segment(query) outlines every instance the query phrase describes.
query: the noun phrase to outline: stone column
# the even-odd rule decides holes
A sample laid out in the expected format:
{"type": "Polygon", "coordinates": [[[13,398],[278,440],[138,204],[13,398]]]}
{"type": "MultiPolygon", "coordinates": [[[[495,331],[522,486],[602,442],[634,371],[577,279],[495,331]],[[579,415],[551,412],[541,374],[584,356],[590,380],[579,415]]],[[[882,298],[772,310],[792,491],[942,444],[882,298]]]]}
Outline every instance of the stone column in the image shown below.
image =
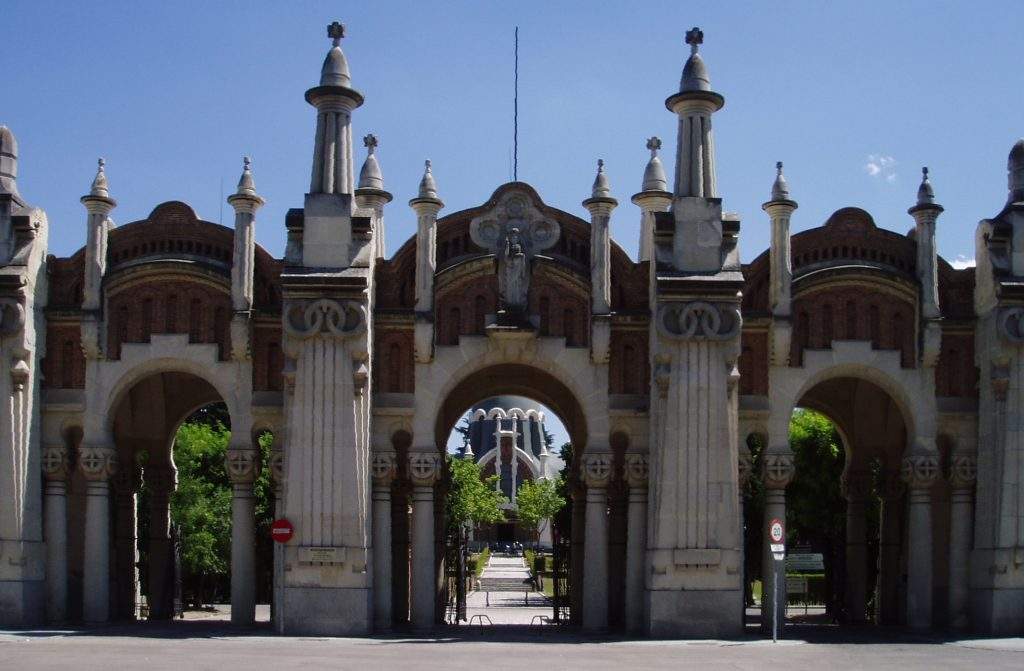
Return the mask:
{"type": "Polygon", "coordinates": [[[391,452],[378,452],[372,459],[371,470],[373,481],[372,497],[373,515],[373,591],[374,607],[373,624],[376,631],[389,631],[392,626],[392,577],[391,488],[396,470],[395,454],[391,452]]]}
{"type": "MultiPolygon", "coordinates": [[[[747,494],[747,488],[753,471],[753,457],[744,440],[741,440],[738,446],[738,455],[737,476],[740,534],[740,571],[742,575],[742,589],[741,622],[746,623],[747,592],[749,576],[747,575],[745,558],[746,550],[745,515],[745,502],[747,494]]],[[[742,437],[747,434],[741,431],[738,435],[742,437]]]]}
{"type": "Polygon", "coordinates": [[[900,557],[901,547],[900,523],[901,511],[905,487],[897,470],[886,470],[882,472],[880,528],[878,568],[878,585],[876,595],[876,622],[882,625],[894,625],[899,623],[899,594],[901,579],[900,557]]]}
{"type": "Polygon", "coordinates": [[[67,578],[67,481],[69,473],[67,450],[63,445],[43,447],[41,463],[45,482],[43,502],[46,551],[46,616],[48,621],[54,623],[63,622],[67,616],[67,597],[68,593],[67,578]]]}
{"type": "Polygon", "coordinates": [[[170,515],[170,498],[176,487],[176,471],[169,465],[146,467],[144,475],[149,492],[150,515],[149,534],[149,567],[148,578],[149,608],[149,620],[169,620],[173,618],[173,590],[174,550],[171,538],[170,515]]]}
{"type": "Polygon", "coordinates": [[[915,630],[929,630],[932,625],[932,590],[933,566],[931,499],[931,488],[939,474],[938,458],[932,454],[922,453],[903,458],[901,474],[910,491],[908,534],[907,626],[915,630]]]}
{"type": "Polygon", "coordinates": [[[231,593],[231,621],[233,625],[251,626],[255,621],[255,502],[253,486],[259,467],[257,450],[245,445],[235,445],[228,448],[226,460],[226,469],[233,486],[232,505],[231,593]]]}
{"type": "Polygon", "coordinates": [[[785,489],[792,480],[795,470],[791,452],[773,451],[764,455],[762,476],[765,489],[764,534],[762,568],[762,626],[767,633],[771,634],[775,621],[779,622],[778,632],[781,636],[785,615],[786,593],[784,575],[780,575],[775,569],[775,564],[770,547],[771,543],[769,528],[772,519],[786,520],[786,506],[785,489]],[[769,606],[776,591],[776,581],[780,581],[777,592],[778,596],[777,609],[773,612],[769,606]]]}
{"type": "Polygon", "coordinates": [[[409,455],[409,475],[413,485],[411,542],[412,546],[411,604],[411,623],[414,628],[420,630],[433,628],[435,618],[435,587],[434,486],[440,473],[440,459],[437,454],[420,452],[409,455]]]}
{"type": "Polygon", "coordinates": [[[612,469],[612,455],[607,452],[583,456],[583,475],[586,486],[586,529],[584,543],[583,606],[583,626],[585,630],[598,631],[606,629],[608,624],[608,546],[607,491],[612,469]]]}
{"type": "Polygon", "coordinates": [[[112,480],[113,486],[115,510],[114,517],[114,584],[115,604],[112,619],[136,619],[141,598],[138,574],[138,527],[137,496],[140,480],[140,469],[134,462],[122,463],[112,480]]]}
{"type": "Polygon", "coordinates": [[[972,454],[956,454],[952,457],[949,480],[952,487],[952,494],[950,518],[949,561],[949,623],[952,628],[958,630],[966,629],[969,624],[968,602],[969,596],[969,562],[972,546],[974,511],[974,489],[977,477],[977,458],[972,454]]]}
{"type": "Polygon", "coordinates": [[[625,469],[625,477],[629,487],[626,562],[625,622],[628,631],[635,633],[643,631],[643,602],[645,583],[644,574],[646,543],[647,509],[649,463],[647,454],[626,454],[625,469]]]}
{"type": "Polygon", "coordinates": [[[110,620],[110,492],[109,481],[117,468],[117,455],[113,447],[99,446],[89,446],[79,448],[79,463],[86,480],[86,515],[84,536],[83,599],[83,618],[86,623],[102,623],[110,620]]]}
{"type": "Polygon", "coordinates": [[[846,514],[846,571],[845,602],[848,620],[853,623],[861,623],[866,621],[867,562],[866,533],[866,503],[870,488],[869,473],[859,470],[849,470],[843,473],[841,484],[842,492],[847,501],[846,514]]]}
{"type": "MultiPolygon", "coordinates": [[[[280,434],[275,433],[273,445],[268,462],[270,470],[273,490],[275,511],[274,518],[279,519],[284,517],[284,489],[286,472],[285,467],[285,453],[281,446],[284,444],[284,436],[286,429],[282,429],[280,434]]],[[[271,617],[276,633],[283,633],[283,608],[284,560],[283,543],[273,542],[273,575],[271,617]]]]}

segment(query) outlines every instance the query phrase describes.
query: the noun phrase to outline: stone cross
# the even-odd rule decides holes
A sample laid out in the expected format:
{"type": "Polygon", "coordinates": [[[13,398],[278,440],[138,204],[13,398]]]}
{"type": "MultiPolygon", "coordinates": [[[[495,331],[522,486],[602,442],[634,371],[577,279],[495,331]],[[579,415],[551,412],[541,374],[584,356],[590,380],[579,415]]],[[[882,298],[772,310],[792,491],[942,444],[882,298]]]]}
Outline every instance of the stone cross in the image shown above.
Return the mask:
{"type": "Polygon", "coordinates": [[[703,43],[703,32],[698,27],[694,27],[690,30],[686,32],[685,39],[686,44],[691,45],[691,54],[697,54],[699,45],[703,43]]]}
{"type": "Polygon", "coordinates": [[[378,145],[378,141],[375,135],[371,134],[364,135],[363,141],[364,145],[368,150],[368,154],[373,154],[375,149],[378,145]]]}
{"type": "Polygon", "coordinates": [[[661,149],[662,145],[662,141],[657,136],[653,136],[648,139],[646,144],[646,148],[650,150],[652,158],[657,157],[657,152],[661,149]]]}
{"type": "Polygon", "coordinates": [[[345,26],[337,21],[333,21],[327,28],[328,37],[332,39],[333,43],[333,46],[340,46],[340,41],[345,35],[345,26]]]}

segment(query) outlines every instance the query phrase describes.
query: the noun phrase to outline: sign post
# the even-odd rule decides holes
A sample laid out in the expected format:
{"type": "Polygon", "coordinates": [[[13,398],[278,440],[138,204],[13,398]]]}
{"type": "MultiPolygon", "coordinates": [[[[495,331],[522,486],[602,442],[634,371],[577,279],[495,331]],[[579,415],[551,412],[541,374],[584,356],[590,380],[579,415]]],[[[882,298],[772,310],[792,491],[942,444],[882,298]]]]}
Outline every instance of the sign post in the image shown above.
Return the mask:
{"type": "Polygon", "coordinates": [[[780,632],[780,592],[781,584],[785,579],[785,531],[784,522],[778,518],[773,518],[769,524],[768,532],[770,541],[770,547],[773,559],[771,570],[774,572],[774,581],[772,599],[772,642],[777,642],[780,632]]]}

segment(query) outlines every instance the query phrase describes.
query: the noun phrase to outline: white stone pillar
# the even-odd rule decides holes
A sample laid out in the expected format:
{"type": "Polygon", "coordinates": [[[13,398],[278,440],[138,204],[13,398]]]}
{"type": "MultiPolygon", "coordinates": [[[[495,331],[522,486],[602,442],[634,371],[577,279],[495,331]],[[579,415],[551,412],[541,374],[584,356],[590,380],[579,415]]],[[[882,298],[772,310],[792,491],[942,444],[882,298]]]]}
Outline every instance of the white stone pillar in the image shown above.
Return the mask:
{"type": "Polygon", "coordinates": [[[436,595],[435,548],[434,485],[440,474],[440,457],[434,453],[412,453],[409,458],[409,476],[413,483],[411,544],[412,548],[411,603],[411,623],[414,629],[423,630],[432,628],[435,623],[435,599],[436,595]]]}
{"type": "Polygon", "coordinates": [[[246,445],[235,445],[228,448],[226,460],[226,468],[232,483],[232,538],[231,561],[231,621],[233,625],[251,626],[255,621],[255,503],[253,485],[259,468],[258,451],[246,445]]]}
{"type": "Polygon", "coordinates": [[[104,161],[101,157],[98,161],[98,169],[89,194],[80,199],[87,210],[87,231],[85,251],[84,278],[82,290],[83,300],[82,304],[83,316],[81,327],[82,348],[87,358],[96,358],[103,349],[99,325],[103,299],[102,292],[102,284],[106,269],[109,229],[113,226],[108,216],[118,203],[110,196],[104,168],[104,161]]]}
{"type": "Polygon", "coordinates": [[[648,485],[649,462],[647,454],[626,454],[625,469],[625,477],[629,487],[626,560],[626,569],[625,622],[629,632],[638,633],[643,631],[643,604],[645,583],[644,576],[646,541],[648,485]]]}
{"type": "Polygon", "coordinates": [[[909,490],[908,550],[907,612],[906,623],[913,630],[929,630],[932,625],[933,552],[932,540],[931,489],[939,474],[938,458],[931,454],[916,454],[904,458],[901,475],[909,490]]]}
{"type": "Polygon", "coordinates": [[[842,490],[847,502],[846,513],[846,571],[845,602],[848,617],[852,623],[861,623],[866,621],[867,589],[866,506],[870,485],[868,472],[856,470],[844,472],[842,479],[842,490]]]}
{"type": "Polygon", "coordinates": [[[44,447],[41,462],[45,481],[43,502],[46,551],[46,617],[50,623],[62,623],[67,617],[67,485],[69,470],[66,447],[59,445],[44,447]]]}
{"type": "Polygon", "coordinates": [[[950,481],[952,488],[950,519],[949,560],[949,624],[953,629],[962,630],[969,626],[968,602],[969,598],[969,565],[974,528],[974,489],[977,477],[977,458],[972,454],[955,454],[952,459],[950,470],[950,481]]]}
{"type": "Polygon", "coordinates": [[[922,168],[922,182],[919,188],[917,204],[907,211],[915,220],[915,239],[917,246],[917,254],[916,273],[921,286],[921,310],[923,319],[936,319],[940,317],[938,290],[937,255],[936,250],[936,221],[945,208],[935,203],[934,193],[928,178],[928,167],[922,168]]]}
{"type": "Polygon", "coordinates": [[[264,203],[264,199],[257,194],[251,170],[249,157],[245,157],[243,171],[235,194],[228,197],[227,201],[235,211],[235,225],[233,241],[233,258],[231,272],[231,288],[233,315],[231,325],[232,357],[237,360],[247,359],[250,355],[250,331],[249,324],[254,298],[255,215],[264,203]]]}
{"type": "Polygon", "coordinates": [[[648,139],[646,146],[652,154],[645,170],[641,191],[631,197],[631,201],[641,208],[641,220],[638,259],[641,262],[654,260],[654,236],[656,213],[667,211],[672,203],[672,193],[668,192],[667,180],[657,152],[662,148],[662,141],[656,136],[648,139]]]}
{"type": "Polygon", "coordinates": [[[110,486],[109,481],[117,467],[117,452],[110,446],[88,446],[79,448],[79,464],[86,479],[86,515],[84,537],[83,596],[83,620],[88,623],[102,623],[110,620],[110,486]]]}
{"type": "Polygon", "coordinates": [[[374,606],[373,623],[375,632],[389,631],[392,626],[392,532],[391,488],[396,469],[395,454],[391,452],[378,452],[372,459],[371,471],[373,479],[372,499],[373,513],[373,592],[374,606]]]}
{"type": "Polygon", "coordinates": [[[586,499],[584,551],[583,600],[583,629],[591,631],[605,630],[608,625],[608,512],[607,491],[612,469],[612,455],[608,453],[599,453],[585,456],[583,460],[583,475],[586,485],[586,499]]]}
{"type": "Polygon", "coordinates": [[[425,163],[425,171],[421,183],[418,197],[410,200],[409,205],[417,214],[415,308],[416,312],[430,312],[433,307],[433,286],[436,267],[436,216],[445,204],[438,198],[429,160],[425,163]]]}
{"type": "Polygon", "coordinates": [[[592,190],[592,196],[582,203],[591,215],[591,254],[592,314],[608,314],[610,310],[611,295],[610,290],[610,241],[609,226],[611,213],[617,206],[617,200],[611,197],[608,181],[604,171],[604,161],[598,160],[598,171],[592,190]]]}
{"type": "Polygon", "coordinates": [[[765,489],[765,497],[762,569],[762,626],[765,632],[770,634],[778,621],[778,632],[781,637],[786,611],[786,593],[784,576],[775,570],[775,564],[770,547],[771,543],[769,527],[773,519],[786,520],[786,502],[785,489],[792,480],[795,471],[792,452],[773,450],[765,454],[762,463],[762,477],[765,489]],[[769,606],[776,594],[778,598],[774,612],[769,606]]]}

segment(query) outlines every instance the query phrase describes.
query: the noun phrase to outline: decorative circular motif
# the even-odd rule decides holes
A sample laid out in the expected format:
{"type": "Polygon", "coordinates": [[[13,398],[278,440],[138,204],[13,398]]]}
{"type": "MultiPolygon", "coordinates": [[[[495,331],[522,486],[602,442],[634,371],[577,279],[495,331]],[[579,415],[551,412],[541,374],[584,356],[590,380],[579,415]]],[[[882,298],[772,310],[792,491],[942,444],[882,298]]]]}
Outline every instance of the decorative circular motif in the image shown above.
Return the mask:
{"type": "Polygon", "coordinates": [[[286,310],[284,325],[289,334],[302,339],[318,335],[327,335],[340,338],[352,337],[365,331],[366,325],[365,309],[361,304],[350,301],[338,301],[330,299],[320,299],[306,303],[294,303],[286,310]]]}
{"type": "Polygon", "coordinates": [[[742,324],[742,318],[737,305],[721,306],[701,301],[686,303],[671,303],[660,306],[657,322],[657,326],[662,335],[672,339],[693,340],[724,340],[736,337],[742,324]],[[723,318],[726,314],[730,319],[728,324],[723,329],[723,318]]]}

